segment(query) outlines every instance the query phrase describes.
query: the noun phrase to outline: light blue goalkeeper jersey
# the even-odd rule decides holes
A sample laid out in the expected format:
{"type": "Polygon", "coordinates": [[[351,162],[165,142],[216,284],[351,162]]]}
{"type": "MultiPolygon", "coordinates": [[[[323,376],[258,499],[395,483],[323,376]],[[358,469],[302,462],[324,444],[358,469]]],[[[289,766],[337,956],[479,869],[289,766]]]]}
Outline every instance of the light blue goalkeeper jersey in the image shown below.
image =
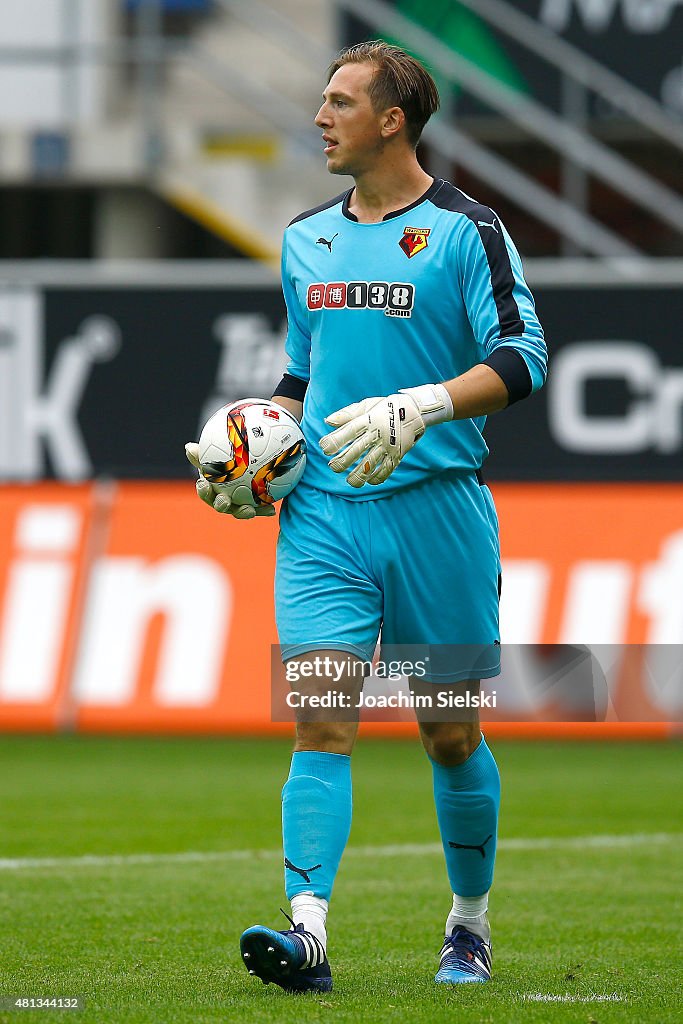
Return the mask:
{"type": "Polygon", "coordinates": [[[330,469],[317,442],[330,430],[323,417],[362,398],[388,395],[401,388],[448,380],[463,373],[502,347],[516,351],[509,357],[528,378],[527,393],[540,388],[545,378],[547,357],[543,335],[515,246],[495,213],[439,178],[419,200],[375,224],[360,224],[348,208],[351,190],[296,218],[285,231],[282,258],[282,281],[288,316],[287,372],[307,382],[302,427],[309,449],[304,481],[315,487],[354,500],[378,499],[450,470],[471,472],[480,468],[489,451],[482,435],[486,417],[448,422],[430,428],[384,484],[355,489],[330,469]]]}

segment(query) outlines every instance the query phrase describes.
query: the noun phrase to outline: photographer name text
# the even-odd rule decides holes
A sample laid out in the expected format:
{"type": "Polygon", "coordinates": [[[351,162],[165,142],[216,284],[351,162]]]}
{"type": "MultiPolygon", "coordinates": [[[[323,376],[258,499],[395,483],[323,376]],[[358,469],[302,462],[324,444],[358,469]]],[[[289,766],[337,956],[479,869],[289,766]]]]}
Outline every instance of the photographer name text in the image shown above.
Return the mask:
{"type": "Polygon", "coordinates": [[[293,690],[287,694],[286,703],[292,709],[312,708],[343,709],[385,709],[392,708],[428,709],[437,708],[478,709],[497,708],[497,692],[475,694],[468,691],[464,693],[438,692],[433,695],[401,692],[389,694],[369,694],[351,695],[342,691],[331,690],[324,693],[308,694],[293,690]]]}

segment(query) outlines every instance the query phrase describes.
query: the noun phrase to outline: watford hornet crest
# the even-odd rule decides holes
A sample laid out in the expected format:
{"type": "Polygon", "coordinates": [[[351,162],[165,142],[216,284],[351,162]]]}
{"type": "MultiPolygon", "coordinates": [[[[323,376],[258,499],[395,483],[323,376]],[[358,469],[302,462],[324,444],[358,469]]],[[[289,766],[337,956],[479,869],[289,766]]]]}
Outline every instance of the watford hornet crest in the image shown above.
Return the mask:
{"type": "Polygon", "coordinates": [[[409,259],[428,247],[427,237],[430,233],[431,228],[418,228],[405,226],[403,235],[398,244],[409,259]]]}

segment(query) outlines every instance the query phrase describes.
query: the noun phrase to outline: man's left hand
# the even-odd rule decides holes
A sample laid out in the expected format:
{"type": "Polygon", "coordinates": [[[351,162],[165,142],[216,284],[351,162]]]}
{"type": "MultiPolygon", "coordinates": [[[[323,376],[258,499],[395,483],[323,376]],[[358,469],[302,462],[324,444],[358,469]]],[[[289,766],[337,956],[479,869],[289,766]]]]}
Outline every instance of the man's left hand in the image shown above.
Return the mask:
{"type": "Polygon", "coordinates": [[[334,455],[328,465],[336,472],[342,472],[361,460],[349,474],[346,479],[351,486],[359,488],[366,483],[375,485],[383,483],[395,469],[406,454],[424,434],[426,427],[450,419],[454,412],[447,390],[441,385],[424,385],[380,398],[369,398],[341,409],[325,418],[325,422],[337,428],[319,440],[324,455],[334,455]]]}

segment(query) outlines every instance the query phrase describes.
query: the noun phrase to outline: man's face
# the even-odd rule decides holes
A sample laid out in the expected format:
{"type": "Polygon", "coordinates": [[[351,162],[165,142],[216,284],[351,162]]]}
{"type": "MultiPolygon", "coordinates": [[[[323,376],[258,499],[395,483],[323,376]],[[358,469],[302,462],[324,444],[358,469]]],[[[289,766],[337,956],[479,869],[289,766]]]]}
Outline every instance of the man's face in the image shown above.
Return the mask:
{"type": "Polygon", "coordinates": [[[323,103],[315,119],[315,124],[322,129],[328,172],[335,174],[349,174],[355,176],[370,169],[386,143],[382,131],[386,112],[377,113],[373,108],[367,89],[375,69],[370,63],[344,65],[335,72],[323,94],[323,103]]]}

